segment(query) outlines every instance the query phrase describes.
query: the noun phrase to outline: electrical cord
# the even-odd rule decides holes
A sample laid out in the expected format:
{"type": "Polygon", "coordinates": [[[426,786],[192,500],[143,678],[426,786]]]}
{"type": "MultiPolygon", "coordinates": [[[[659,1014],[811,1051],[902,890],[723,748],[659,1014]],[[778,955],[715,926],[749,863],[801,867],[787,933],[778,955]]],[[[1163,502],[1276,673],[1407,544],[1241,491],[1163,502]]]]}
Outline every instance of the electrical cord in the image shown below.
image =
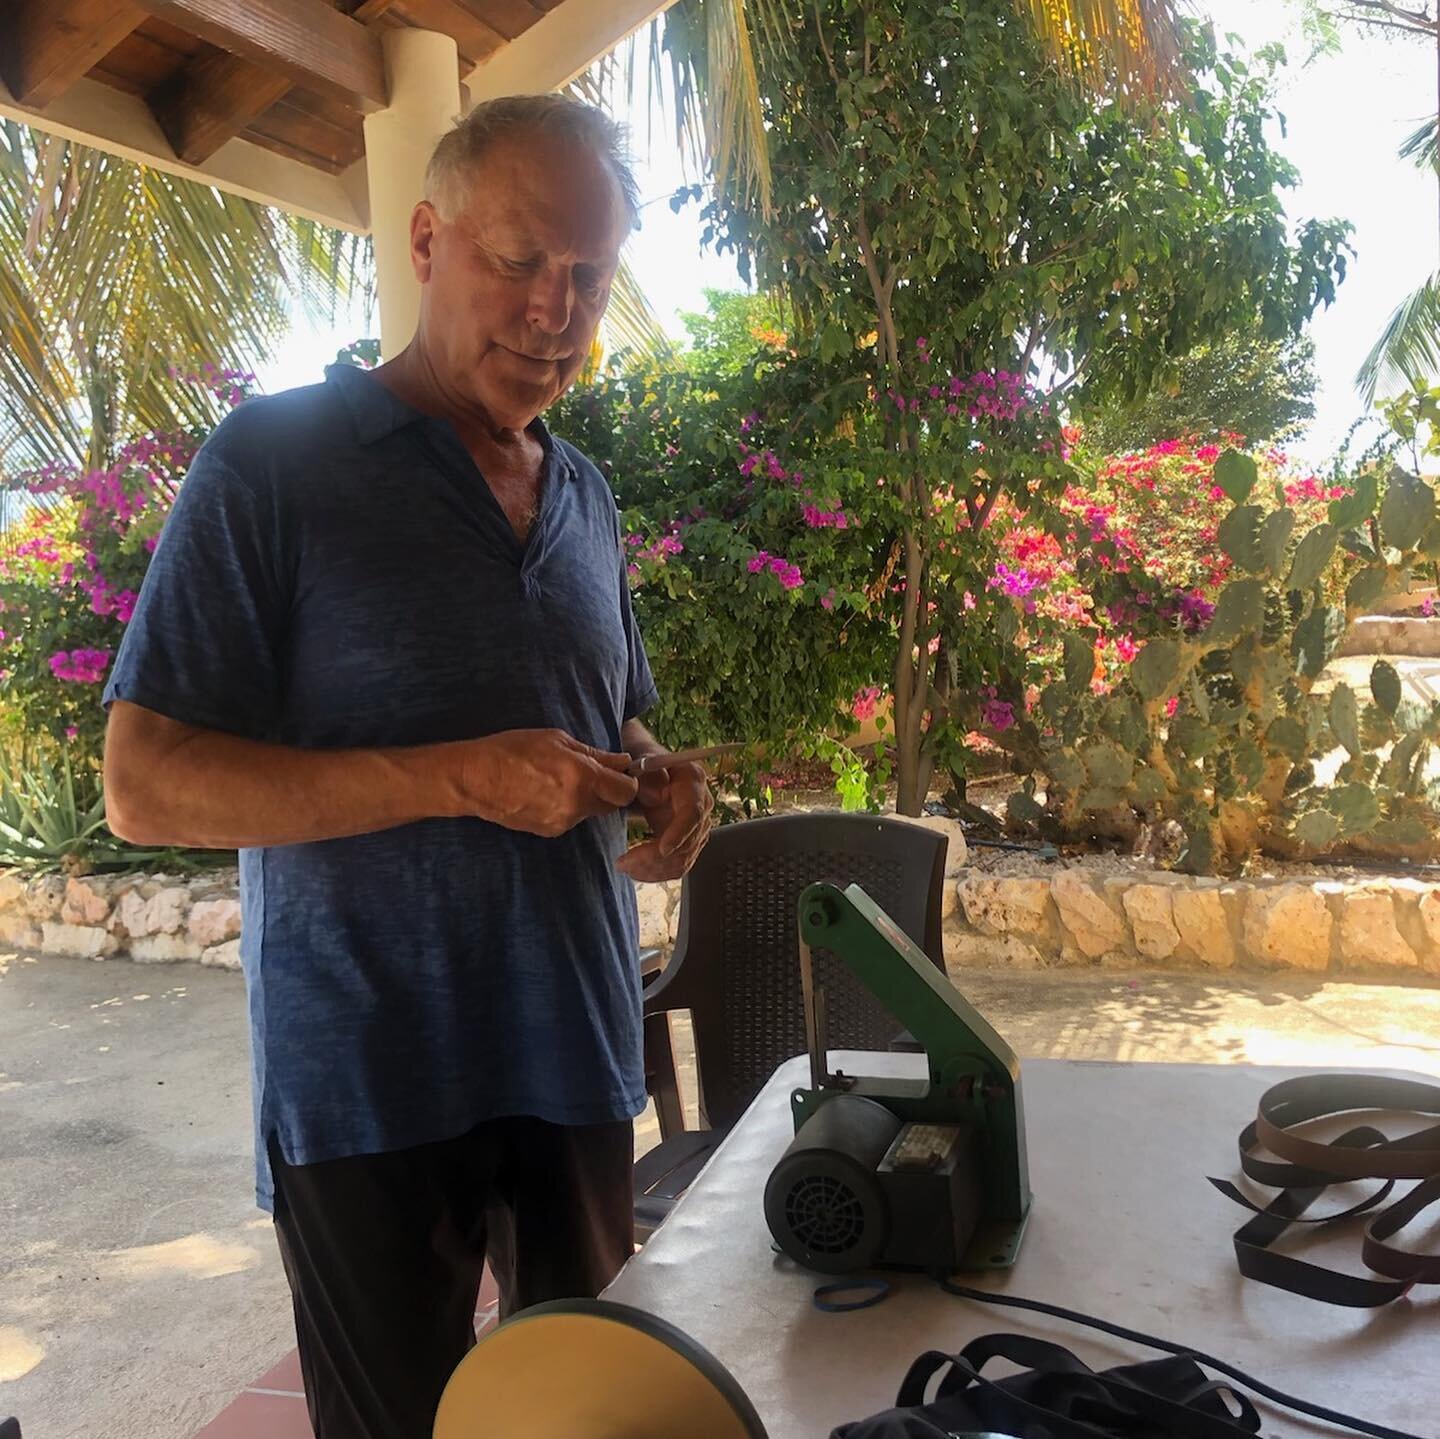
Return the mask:
{"type": "Polygon", "coordinates": [[[1419,1436],[1353,1417],[1289,1395],[1251,1376],[1237,1367],[1191,1347],[1164,1340],[1094,1317],[1041,1301],[979,1290],[954,1283],[943,1275],[934,1275],[939,1287],[950,1295],[989,1304],[1034,1311],[1097,1330],[1142,1346],[1190,1359],[1237,1381],[1272,1402],[1296,1413],[1379,1439],[1425,1439],[1419,1436]]]}

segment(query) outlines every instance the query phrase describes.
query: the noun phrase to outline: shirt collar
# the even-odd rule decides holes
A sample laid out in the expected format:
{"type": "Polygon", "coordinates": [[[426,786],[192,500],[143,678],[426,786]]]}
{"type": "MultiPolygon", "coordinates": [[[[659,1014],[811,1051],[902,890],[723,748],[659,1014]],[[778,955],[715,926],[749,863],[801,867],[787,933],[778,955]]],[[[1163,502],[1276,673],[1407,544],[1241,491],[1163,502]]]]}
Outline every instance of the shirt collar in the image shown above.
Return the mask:
{"type": "MultiPolygon", "coordinates": [[[[433,419],[403,400],[387,387],[358,366],[338,363],[326,367],[325,380],[337,388],[354,424],[356,437],[362,445],[371,445],[409,425],[433,419]]],[[[544,451],[546,467],[572,481],[579,473],[564,447],[557,444],[543,420],[538,417],[526,428],[541,444],[544,451]]]]}

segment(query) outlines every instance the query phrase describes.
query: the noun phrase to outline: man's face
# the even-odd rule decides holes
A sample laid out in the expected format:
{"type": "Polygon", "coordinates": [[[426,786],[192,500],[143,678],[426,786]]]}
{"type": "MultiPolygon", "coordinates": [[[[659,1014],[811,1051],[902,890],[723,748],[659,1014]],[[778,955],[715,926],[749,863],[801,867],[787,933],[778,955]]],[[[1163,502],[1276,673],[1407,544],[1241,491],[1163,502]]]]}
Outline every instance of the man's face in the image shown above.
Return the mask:
{"type": "Polygon", "coordinates": [[[427,354],[441,385],[463,405],[478,405],[496,426],[522,429],[571,385],[584,364],[604,310],[629,222],[620,185],[604,160],[583,145],[546,136],[499,139],[482,155],[460,209],[447,220],[423,202],[412,217],[412,259],[423,288],[421,325],[427,354]]]}

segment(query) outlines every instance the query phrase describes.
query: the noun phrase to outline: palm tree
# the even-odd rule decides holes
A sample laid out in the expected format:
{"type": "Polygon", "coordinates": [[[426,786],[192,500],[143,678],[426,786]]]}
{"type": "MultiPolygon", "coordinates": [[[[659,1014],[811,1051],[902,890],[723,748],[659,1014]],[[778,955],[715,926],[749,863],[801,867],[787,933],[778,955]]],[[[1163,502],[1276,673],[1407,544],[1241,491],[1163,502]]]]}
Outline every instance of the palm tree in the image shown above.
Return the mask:
{"type": "Polygon", "coordinates": [[[221,412],[216,399],[197,387],[173,384],[174,373],[195,373],[205,364],[248,370],[266,356],[291,323],[291,296],[312,312],[329,311],[362,288],[368,274],[367,241],[6,121],[0,127],[0,474],[50,462],[102,466],[130,431],[214,424],[221,412]]]}
{"type": "MultiPolygon", "coordinates": [[[[1396,308],[1357,374],[1355,383],[1368,404],[1380,388],[1414,386],[1440,371],[1440,274],[1438,270],[1396,308]]],[[[1338,25],[1349,24],[1377,33],[1403,35],[1427,45],[1437,53],[1437,86],[1440,82],[1440,5],[1412,5],[1387,0],[1306,0],[1307,19],[1325,51],[1339,48],[1338,25]]],[[[1440,179],[1440,146],[1436,146],[1440,115],[1427,120],[1402,144],[1399,154],[1440,179]]]]}

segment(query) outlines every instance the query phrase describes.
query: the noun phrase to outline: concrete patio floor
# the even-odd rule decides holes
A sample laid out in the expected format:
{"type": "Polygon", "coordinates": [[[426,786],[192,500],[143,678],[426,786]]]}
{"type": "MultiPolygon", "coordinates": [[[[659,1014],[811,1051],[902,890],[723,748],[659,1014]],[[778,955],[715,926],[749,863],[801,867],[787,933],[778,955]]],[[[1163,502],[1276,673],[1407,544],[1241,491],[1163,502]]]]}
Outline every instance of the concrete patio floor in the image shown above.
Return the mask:
{"type": "MultiPolygon", "coordinates": [[[[187,1439],[293,1347],[286,1288],[267,1219],[252,1207],[249,1107],[243,985],[238,976],[189,965],[145,966],[0,955],[0,1413],[20,1416],[26,1439],[187,1439]]],[[[1061,970],[1021,974],[986,972],[967,975],[961,987],[1021,1054],[1108,1060],[1164,1060],[1406,1068],[1440,1075],[1440,990],[1281,976],[1208,976],[1061,970]]],[[[654,1139],[648,1119],[636,1131],[642,1145],[654,1139]]]]}

